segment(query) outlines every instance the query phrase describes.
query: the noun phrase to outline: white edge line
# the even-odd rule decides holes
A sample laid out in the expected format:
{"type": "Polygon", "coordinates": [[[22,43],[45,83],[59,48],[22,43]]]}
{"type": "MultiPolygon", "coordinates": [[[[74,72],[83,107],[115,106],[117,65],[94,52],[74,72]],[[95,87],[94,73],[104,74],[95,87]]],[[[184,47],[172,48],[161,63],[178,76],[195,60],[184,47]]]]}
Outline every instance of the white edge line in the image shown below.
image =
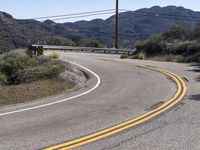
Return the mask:
{"type": "Polygon", "coordinates": [[[7,112],[3,113],[0,114],[0,116],[3,116],[12,114],[26,111],[36,109],[45,107],[60,103],[73,99],[77,98],[90,93],[96,89],[97,88],[98,88],[101,83],[101,79],[100,78],[96,73],[85,67],[76,63],[68,61],[70,63],[80,67],[84,69],[92,74],[97,78],[97,82],[95,86],[89,90],[80,94],[64,99],[54,102],[41,105],[27,108],[14,111],[7,112]]]}

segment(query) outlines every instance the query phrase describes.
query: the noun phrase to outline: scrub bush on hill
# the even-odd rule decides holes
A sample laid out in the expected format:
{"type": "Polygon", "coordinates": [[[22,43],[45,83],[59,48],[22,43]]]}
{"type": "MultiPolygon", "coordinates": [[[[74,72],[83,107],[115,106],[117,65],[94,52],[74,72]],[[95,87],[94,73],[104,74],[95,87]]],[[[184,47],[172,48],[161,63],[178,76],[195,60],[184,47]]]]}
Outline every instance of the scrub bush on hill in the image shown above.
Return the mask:
{"type": "Polygon", "coordinates": [[[0,85],[6,84],[7,80],[6,75],[5,75],[1,73],[0,74],[0,85]]]}
{"type": "Polygon", "coordinates": [[[37,61],[34,59],[27,57],[29,56],[18,54],[10,54],[4,57],[3,58],[0,62],[0,71],[8,76],[12,75],[12,74],[29,67],[33,67],[37,65],[37,61]]]}
{"type": "Polygon", "coordinates": [[[10,85],[14,84],[18,84],[31,82],[43,79],[47,79],[55,77],[65,70],[65,66],[62,61],[56,60],[46,57],[41,57],[31,58],[26,55],[16,54],[11,54],[4,56],[0,61],[0,83],[10,84],[10,85]]]}
{"type": "Polygon", "coordinates": [[[179,23],[175,25],[174,25],[170,31],[157,35],[156,35],[152,37],[147,40],[139,42],[136,43],[136,51],[133,58],[139,58],[139,54],[144,53],[145,53],[146,57],[149,58],[155,57],[160,56],[158,57],[163,57],[163,60],[169,61],[184,62],[199,62],[200,44],[200,23],[197,24],[194,30],[195,31],[190,31],[188,27],[184,24],[183,23],[179,23]]]}
{"type": "Polygon", "coordinates": [[[99,41],[95,40],[86,39],[82,39],[78,42],[77,43],[78,46],[89,47],[102,48],[103,47],[103,43],[102,45],[99,41]]]}
{"type": "Polygon", "coordinates": [[[10,84],[14,84],[27,83],[35,81],[42,79],[49,79],[54,77],[58,75],[62,72],[63,72],[65,68],[64,64],[56,64],[58,65],[48,66],[49,67],[43,66],[39,66],[32,68],[25,69],[15,73],[11,75],[8,79],[8,83],[10,84]]]}

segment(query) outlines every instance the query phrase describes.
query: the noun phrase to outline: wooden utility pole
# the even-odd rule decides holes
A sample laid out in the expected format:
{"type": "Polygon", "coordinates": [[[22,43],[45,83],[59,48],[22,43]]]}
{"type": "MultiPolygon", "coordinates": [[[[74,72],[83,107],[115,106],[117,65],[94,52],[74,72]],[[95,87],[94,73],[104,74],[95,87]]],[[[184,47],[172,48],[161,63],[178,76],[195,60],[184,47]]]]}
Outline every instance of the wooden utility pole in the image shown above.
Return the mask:
{"type": "Polygon", "coordinates": [[[115,48],[118,49],[119,47],[119,0],[116,0],[116,17],[115,30],[115,48]]]}

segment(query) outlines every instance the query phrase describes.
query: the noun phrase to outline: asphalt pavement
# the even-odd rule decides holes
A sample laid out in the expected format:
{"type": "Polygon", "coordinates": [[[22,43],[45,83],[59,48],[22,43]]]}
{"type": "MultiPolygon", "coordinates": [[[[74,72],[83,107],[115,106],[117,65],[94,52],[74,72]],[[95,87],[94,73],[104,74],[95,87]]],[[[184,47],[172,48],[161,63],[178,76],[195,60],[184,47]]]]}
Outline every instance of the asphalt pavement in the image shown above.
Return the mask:
{"type": "Polygon", "coordinates": [[[190,66],[186,64],[170,63],[150,61],[134,60],[120,60],[118,55],[93,54],[83,53],[79,53],[61,52],[62,59],[66,61],[71,61],[79,64],[93,71],[101,78],[101,85],[93,91],[80,97],[72,99],[48,106],[49,103],[53,103],[85,92],[89,90],[96,85],[97,79],[94,75],[88,72],[91,78],[88,82],[85,87],[70,94],[64,94],[52,97],[45,98],[32,103],[25,104],[0,108],[0,114],[5,114],[0,117],[0,150],[7,150],[30,150],[39,149],[60,143],[95,132],[100,130],[120,123],[138,116],[148,111],[151,107],[159,102],[166,101],[173,96],[177,88],[175,84],[164,75],[154,71],[136,67],[133,65],[148,65],[155,66],[169,70],[187,79],[188,91],[187,95],[183,102],[174,108],[143,124],[132,128],[115,135],[93,143],[83,146],[77,149],[89,149],[93,150],[104,149],[171,149],[200,149],[200,100],[198,96],[200,93],[200,82],[197,80],[199,73],[195,72],[196,66],[190,66]],[[32,107],[37,109],[26,110],[26,109],[32,107]],[[48,105],[44,107],[37,107],[46,104],[48,105]],[[6,114],[7,112],[16,112],[11,114],[6,114]],[[17,112],[23,109],[26,111],[17,112]]]}

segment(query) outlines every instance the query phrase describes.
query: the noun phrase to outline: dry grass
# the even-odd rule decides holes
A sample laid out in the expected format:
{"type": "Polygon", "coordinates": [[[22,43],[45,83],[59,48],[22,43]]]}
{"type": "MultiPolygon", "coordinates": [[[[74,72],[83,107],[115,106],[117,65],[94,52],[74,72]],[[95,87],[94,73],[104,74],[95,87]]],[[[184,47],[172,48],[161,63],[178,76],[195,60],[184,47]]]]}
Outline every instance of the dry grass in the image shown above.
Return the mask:
{"type": "Polygon", "coordinates": [[[35,100],[49,96],[50,96],[62,93],[62,92],[66,92],[74,86],[71,83],[67,82],[63,79],[58,78],[54,78],[52,79],[48,79],[34,82],[26,84],[15,85],[5,86],[0,86],[0,106],[8,105],[11,104],[22,103],[35,100]]]}
{"type": "Polygon", "coordinates": [[[122,55],[121,55],[120,59],[125,59],[129,58],[129,55],[128,54],[124,54],[122,55]]]}
{"type": "Polygon", "coordinates": [[[57,59],[61,56],[56,52],[53,52],[48,56],[52,59],[57,59]]]}
{"type": "Polygon", "coordinates": [[[146,54],[145,53],[141,51],[138,55],[138,58],[142,60],[144,60],[146,58],[146,54]]]}

